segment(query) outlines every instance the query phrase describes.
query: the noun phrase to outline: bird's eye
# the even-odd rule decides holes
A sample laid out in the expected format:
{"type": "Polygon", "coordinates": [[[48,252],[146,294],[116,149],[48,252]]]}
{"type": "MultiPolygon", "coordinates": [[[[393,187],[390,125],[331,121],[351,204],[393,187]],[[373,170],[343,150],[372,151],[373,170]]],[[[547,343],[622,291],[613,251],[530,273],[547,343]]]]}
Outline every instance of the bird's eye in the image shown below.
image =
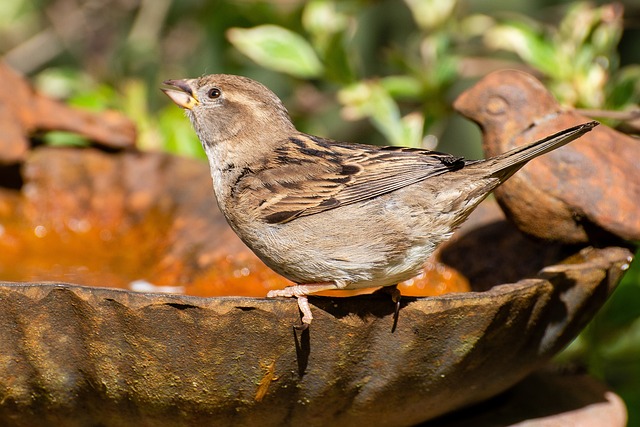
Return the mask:
{"type": "Polygon", "coordinates": [[[221,96],[221,92],[220,89],[216,88],[213,88],[208,91],[208,97],[211,99],[216,99],[220,97],[221,96]]]}

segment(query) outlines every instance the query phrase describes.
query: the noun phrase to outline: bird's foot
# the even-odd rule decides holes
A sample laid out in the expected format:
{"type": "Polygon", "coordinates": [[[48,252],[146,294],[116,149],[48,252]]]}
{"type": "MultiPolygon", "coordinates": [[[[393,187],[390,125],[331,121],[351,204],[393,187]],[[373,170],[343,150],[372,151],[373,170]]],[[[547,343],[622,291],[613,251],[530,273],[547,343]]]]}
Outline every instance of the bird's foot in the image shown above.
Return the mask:
{"type": "Polygon", "coordinates": [[[333,290],[339,287],[333,283],[315,283],[313,284],[306,284],[290,286],[283,289],[276,290],[272,290],[267,293],[267,298],[284,297],[296,297],[297,299],[299,309],[302,314],[302,324],[296,327],[296,329],[301,330],[307,329],[313,318],[308,300],[307,295],[326,290],[333,290]]]}
{"type": "Polygon", "coordinates": [[[401,304],[401,293],[397,286],[398,285],[393,285],[384,287],[379,291],[387,293],[391,296],[392,301],[395,303],[395,308],[394,312],[393,321],[392,332],[395,331],[397,324],[399,316],[399,312],[401,304]]]}
{"type": "Polygon", "coordinates": [[[397,322],[397,319],[399,315],[400,306],[401,298],[401,293],[399,289],[398,290],[397,285],[394,285],[387,288],[391,296],[392,301],[395,303],[394,321],[397,322]]]}

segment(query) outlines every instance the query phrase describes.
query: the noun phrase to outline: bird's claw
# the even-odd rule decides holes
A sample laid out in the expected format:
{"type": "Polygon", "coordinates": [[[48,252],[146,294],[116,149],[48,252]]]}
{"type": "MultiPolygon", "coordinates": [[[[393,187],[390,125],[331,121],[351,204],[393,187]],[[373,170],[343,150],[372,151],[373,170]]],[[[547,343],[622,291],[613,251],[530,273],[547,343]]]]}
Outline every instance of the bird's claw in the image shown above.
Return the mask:
{"type": "Polygon", "coordinates": [[[292,286],[282,289],[272,290],[267,293],[267,298],[284,297],[296,297],[297,299],[299,309],[302,314],[301,323],[300,325],[296,325],[293,327],[297,330],[303,330],[307,329],[313,318],[308,300],[305,291],[298,286],[292,286]]]}

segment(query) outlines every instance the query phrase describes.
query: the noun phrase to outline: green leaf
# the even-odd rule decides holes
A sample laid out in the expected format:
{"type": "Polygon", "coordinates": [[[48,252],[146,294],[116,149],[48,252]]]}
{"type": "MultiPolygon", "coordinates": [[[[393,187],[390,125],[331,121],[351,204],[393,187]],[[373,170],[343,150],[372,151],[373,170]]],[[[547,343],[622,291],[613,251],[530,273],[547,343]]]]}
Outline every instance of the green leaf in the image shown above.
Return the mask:
{"type": "Polygon", "coordinates": [[[451,20],[453,14],[457,3],[457,0],[405,0],[405,2],[411,11],[414,19],[421,29],[426,30],[430,30],[441,25],[446,22],[451,20]]]}
{"type": "Polygon", "coordinates": [[[328,41],[328,48],[325,50],[324,59],[326,66],[326,77],[329,79],[346,84],[351,83],[356,79],[354,68],[351,62],[352,55],[350,55],[347,49],[348,44],[344,38],[345,33],[335,33],[328,41]]]}
{"type": "Polygon", "coordinates": [[[90,145],[87,139],[75,133],[64,131],[51,131],[46,133],[43,137],[45,144],[52,146],[68,146],[85,147],[90,145]]]}
{"type": "Polygon", "coordinates": [[[391,96],[400,98],[417,99],[423,91],[422,84],[418,79],[408,75],[396,75],[394,76],[388,76],[380,79],[380,83],[391,96]]]}
{"type": "Polygon", "coordinates": [[[329,37],[334,34],[342,32],[347,28],[348,22],[348,15],[342,11],[336,1],[326,0],[313,0],[308,2],[304,8],[302,16],[302,23],[306,31],[319,37],[329,37]]]}
{"type": "Polygon", "coordinates": [[[35,84],[38,90],[50,96],[60,99],[68,98],[80,93],[94,92],[96,83],[85,73],[70,67],[49,67],[38,73],[35,77],[35,84]]]}
{"type": "Polygon", "coordinates": [[[627,107],[632,108],[640,102],[640,65],[630,65],[620,70],[609,82],[610,90],[606,102],[606,108],[617,110],[627,107]]]}
{"type": "Polygon", "coordinates": [[[241,52],[263,67],[282,72],[301,78],[312,78],[319,77],[323,72],[323,67],[311,45],[300,35],[281,27],[273,25],[263,25],[248,29],[232,28],[228,30],[227,36],[231,43],[241,52]]]}
{"type": "Polygon", "coordinates": [[[515,21],[493,27],[485,35],[485,43],[490,47],[496,49],[501,49],[514,52],[525,62],[541,71],[546,75],[556,78],[560,78],[566,74],[567,68],[563,61],[571,61],[571,58],[564,58],[560,55],[558,55],[557,50],[552,41],[547,39],[542,31],[523,21],[515,21]]]}
{"type": "Polygon", "coordinates": [[[79,92],[71,98],[68,101],[70,105],[81,108],[93,111],[100,111],[114,107],[118,100],[118,95],[113,88],[105,84],[102,84],[88,91],[79,92]]]}
{"type": "Polygon", "coordinates": [[[412,112],[403,117],[401,121],[403,130],[403,139],[399,145],[417,148],[422,148],[423,131],[425,119],[423,115],[418,112],[412,112]]]}
{"type": "Polygon", "coordinates": [[[338,95],[339,100],[345,106],[344,115],[351,119],[369,118],[376,129],[385,136],[391,145],[419,147],[421,145],[424,120],[422,114],[415,112],[403,117],[396,102],[379,82],[362,82],[342,89],[338,95]]]}
{"type": "Polygon", "coordinates": [[[158,118],[158,122],[161,133],[163,149],[172,153],[191,157],[206,158],[204,151],[198,138],[192,128],[189,120],[187,120],[183,111],[172,104],[161,111],[158,118]]]}
{"type": "Polygon", "coordinates": [[[369,113],[373,123],[385,136],[393,145],[403,145],[404,139],[404,127],[401,121],[400,112],[397,104],[381,86],[377,85],[373,85],[368,105],[369,113]]]}

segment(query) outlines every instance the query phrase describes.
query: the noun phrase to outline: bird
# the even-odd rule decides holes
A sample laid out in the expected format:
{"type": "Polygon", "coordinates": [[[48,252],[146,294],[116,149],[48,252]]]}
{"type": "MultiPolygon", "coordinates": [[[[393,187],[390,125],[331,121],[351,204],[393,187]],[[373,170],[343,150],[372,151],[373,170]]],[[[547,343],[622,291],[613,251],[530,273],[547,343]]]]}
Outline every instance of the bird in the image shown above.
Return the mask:
{"type": "Polygon", "coordinates": [[[485,160],[467,160],[462,157],[425,149],[348,143],[307,134],[297,130],[281,100],[267,87],[247,77],[224,74],[214,74],[192,79],[166,80],[162,90],[175,104],[184,109],[202,145],[208,159],[217,204],[231,227],[246,245],[269,267],[296,284],[282,289],[269,291],[267,297],[296,297],[301,315],[301,328],[307,328],[313,318],[307,296],[319,291],[393,286],[417,275],[425,262],[438,246],[450,238],[455,230],[487,195],[531,159],[567,144],[594,128],[598,123],[594,121],[575,126],[508,152],[485,160]]]}
{"type": "MultiPolygon", "coordinates": [[[[556,241],[571,244],[621,244],[615,240],[640,241],[640,217],[638,210],[640,191],[640,139],[617,131],[605,125],[601,125],[582,139],[579,144],[574,144],[538,160],[535,168],[527,168],[495,191],[495,197],[509,218],[525,233],[538,239],[556,241]]],[[[484,152],[492,156],[526,143],[528,138],[535,138],[590,120],[574,108],[562,106],[538,79],[526,72],[514,70],[500,70],[485,76],[459,96],[453,104],[455,110],[478,124],[482,131],[484,152]]]]}

